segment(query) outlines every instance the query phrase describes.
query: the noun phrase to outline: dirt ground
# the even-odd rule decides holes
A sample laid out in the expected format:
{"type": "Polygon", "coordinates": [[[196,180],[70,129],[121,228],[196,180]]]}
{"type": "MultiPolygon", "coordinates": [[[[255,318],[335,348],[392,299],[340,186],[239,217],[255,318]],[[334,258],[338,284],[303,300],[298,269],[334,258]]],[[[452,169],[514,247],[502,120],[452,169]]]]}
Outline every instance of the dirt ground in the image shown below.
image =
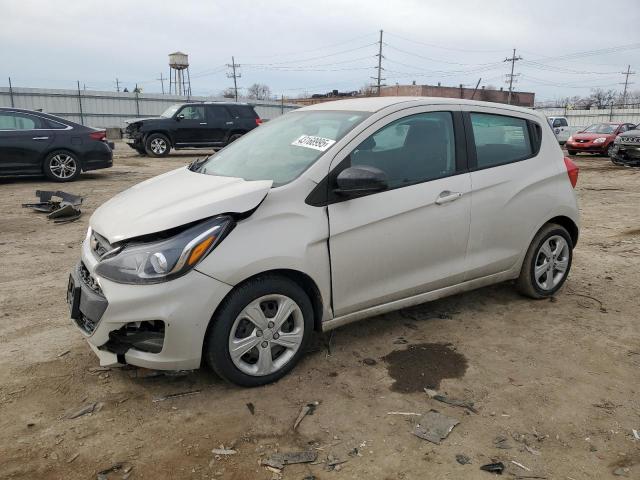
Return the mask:
{"type": "Polygon", "coordinates": [[[83,175],[80,181],[61,188],[86,196],[81,220],[58,226],[19,204],[33,200],[35,189],[60,189],[43,178],[0,180],[0,362],[0,479],[95,479],[99,472],[121,462],[122,468],[105,479],[261,479],[282,478],[258,463],[273,453],[310,449],[318,454],[316,463],[285,466],[281,476],[286,479],[477,479],[493,477],[479,467],[494,460],[504,462],[506,478],[591,479],[613,478],[613,471],[630,478],[640,479],[640,444],[631,429],[640,430],[640,170],[615,167],[604,157],[578,157],[581,170],[578,190],[583,218],[582,231],[569,281],[553,301],[531,301],[518,296],[510,284],[499,285],[353,324],[324,336],[318,335],[310,352],[290,375],[276,384],[248,390],[226,384],[207,370],[176,376],[145,376],[136,370],[99,370],[97,359],[69,319],[65,296],[68,273],[76,261],[92,210],[114,194],[149,177],[183,165],[204,153],[192,151],[160,159],[141,157],[118,142],[114,168],[83,175]],[[394,412],[425,414],[432,408],[460,422],[439,446],[411,434],[418,416],[388,414],[394,412]],[[431,399],[422,388],[434,388],[452,398],[474,401],[477,413],[431,399]],[[312,415],[305,417],[295,431],[291,428],[303,405],[319,402],[312,415]],[[96,412],[69,420],[68,414],[97,401],[96,412]],[[236,450],[237,454],[215,456],[211,450],[222,446],[236,450]],[[156,401],[165,395],[197,391],[192,395],[156,401]],[[472,463],[461,465],[455,459],[462,453],[472,463]]]}

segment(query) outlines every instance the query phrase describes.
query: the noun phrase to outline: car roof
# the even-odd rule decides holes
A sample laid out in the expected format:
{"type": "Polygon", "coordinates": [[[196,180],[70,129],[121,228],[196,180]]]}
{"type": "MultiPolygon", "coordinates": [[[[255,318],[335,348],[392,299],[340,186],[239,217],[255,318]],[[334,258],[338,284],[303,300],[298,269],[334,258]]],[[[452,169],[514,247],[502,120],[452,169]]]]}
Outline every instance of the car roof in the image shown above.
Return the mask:
{"type": "Polygon", "coordinates": [[[325,110],[334,110],[355,111],[376,112],[397,105],[412,102],[412,106],[431,105],[469,105],[483,107],[501,108],[518,112],[532,113],[533,109],[498,103],[469,100],[453,98],[437,97],[425,97],[421,96],[417,97],[388,96],[386,97],[371,97],[340,100],[320,103],[304,107],[296,111],[325,110]]]}
{"type": "Polygon", "coordinates": [[[244,102],[235,102],[215,101],[204,101],[200,102],[186,102],[181,105],[215,105],[236,106],[245,106],[252,107],[252,105],[244,102]]]}

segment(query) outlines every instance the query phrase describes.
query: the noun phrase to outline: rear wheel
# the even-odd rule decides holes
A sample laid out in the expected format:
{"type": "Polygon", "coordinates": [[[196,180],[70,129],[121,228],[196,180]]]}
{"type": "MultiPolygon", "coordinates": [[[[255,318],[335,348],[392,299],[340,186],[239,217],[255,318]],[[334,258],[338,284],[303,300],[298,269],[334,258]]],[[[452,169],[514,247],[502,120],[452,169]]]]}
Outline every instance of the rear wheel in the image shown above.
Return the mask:
{"type": "Polygon", "coordinates": [[[163,157],[169,154],[170,148],[170,143],[168,138],[162,134],[157,133],[149,135],[145,143],[145,150],[148,155],[155,157],[163,157]]]}
{"type": "Polygon", "coordinates": [[[568,150],[568,154],[572,156],[574,156],[578,153],[574,150],[568,150]]]}
{"type": "Polygon", "coordinates": [[[76,180],[81,175],[81,166],[76,156],[70,152],[66,151],[54,151],[46,157],[43,165],[43,169],[46,176],[52,180],[59,182],[67,182],[76,180]]]}
{"type": "Polygon", "coordinates": [[[553,296],[563,285],[571,268],[573,247],[572,239],[565,228],[556,224],[546,224],[535,236],[527,252],[517,284],[518,291],[523,294],[532,298],[538,299],[553,296]]]}
{"type": "Polygon", "coordinates": [[[229,144],[240,138],[243,135],[241,134],[234,134],[229,137],[227,145],[228,144],[229,144]]]}
{"type": "Polygon", "coordinates": [[[203,354],[209,366],[220,376],[226,380],[242,386],[252,387],[274,382],[288,373],[295,365],[303,354],[313,329],[313,310],[310,300],[302,288],[288,278],[274,275],[267,275],[250,280],[233,290],[220,306],[208,331],[203,354]]]}

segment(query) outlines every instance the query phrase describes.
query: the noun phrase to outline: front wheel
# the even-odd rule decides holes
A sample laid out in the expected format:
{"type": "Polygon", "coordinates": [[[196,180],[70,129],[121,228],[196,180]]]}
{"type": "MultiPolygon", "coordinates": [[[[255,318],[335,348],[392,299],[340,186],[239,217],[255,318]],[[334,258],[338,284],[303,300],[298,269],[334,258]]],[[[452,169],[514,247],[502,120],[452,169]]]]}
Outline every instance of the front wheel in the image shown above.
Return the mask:
{"type": "Polygon", "coordinates": [[[164,135],[156,133],[157,134],[152,134],[146,139],[145,146],[145,150],[147,154],[153,157],[163,157],[169,154],[170,148],[170,143],[168,138],[164,135]]]}
{"type": "Polygon", "coordinates": [[[43,166],[44,173],[52,180],[59,182],[67,182],[76,180],[81,175],[81,166],[76,156],[70,152],[66,151],[54,151],[45,158],[43,166]]]}
{"type": "Polygon", "coordinates": [[[566,280],[572,263],[573,243],[569,234],[565,228],[556,224],[546,224],[535,236],[527,252],[517,284],[517,288],[522,294],[535,299],[539,299],[553,296],[562,286],[566,280]]]}
{"type": "Polygon", "coordinates": [[[613,154],[614,145],[612,144],[611,143],[607,149],[606,155],[610,158],[614,155],[613,154]]]}
{"type": "Polygon", "coordinates": [[[220,306],[213,319],[205,340],[204,356],[208,365],[221,377],[228,381],[242,386],[253,387],[268,384],[281,378],[293,368],[303,354],[313,329],[313,309],[309,298],[303,289],[288,278],[274,275],[266,275],[248,281],[233,290],[220,306]]]}

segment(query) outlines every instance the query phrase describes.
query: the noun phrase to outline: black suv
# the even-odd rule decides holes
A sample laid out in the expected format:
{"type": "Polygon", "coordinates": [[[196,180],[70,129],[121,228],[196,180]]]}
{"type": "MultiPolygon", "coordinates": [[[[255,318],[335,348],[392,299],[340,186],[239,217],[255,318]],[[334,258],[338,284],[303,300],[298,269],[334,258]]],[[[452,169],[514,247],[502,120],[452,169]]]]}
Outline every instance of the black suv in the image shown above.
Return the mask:
{"type": "Polygon", "coordinates": [[[214,102],[177,104],[170,107],[159,117],[130,120],[125,130],[125,140],[130,146],[141,154],[145,153],[151,156],[160,157],[168,155],[171,148],[177,149],[186,148],[221,148],[225,146],[259,125],[261,120],[251,105],[242,103],[214,102]]]}

